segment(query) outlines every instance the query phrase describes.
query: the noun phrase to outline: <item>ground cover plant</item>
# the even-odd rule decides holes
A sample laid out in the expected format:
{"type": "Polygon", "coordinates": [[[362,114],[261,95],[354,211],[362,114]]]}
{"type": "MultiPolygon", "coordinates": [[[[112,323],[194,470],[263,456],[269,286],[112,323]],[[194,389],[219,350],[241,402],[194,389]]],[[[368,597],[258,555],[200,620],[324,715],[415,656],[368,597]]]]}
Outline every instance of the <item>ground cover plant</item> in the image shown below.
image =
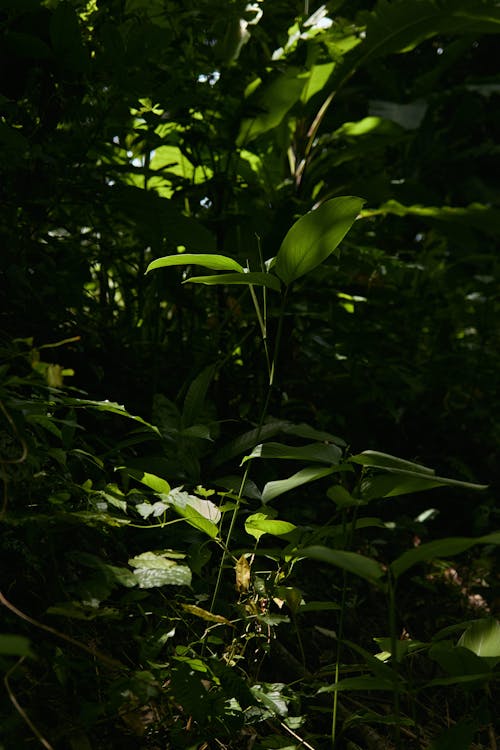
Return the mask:
{"type": "Polygon", "coordinates": [[[498,745],[498,467],[498,187],[493,179],[500,82],[494,62],[500,14],[493,0],[404,0],[345,3],[135,0],[5,0],[0,5],[1,290],[0,440],[1,508],[0,747],[243,749],[490,748],[498,745]]]}

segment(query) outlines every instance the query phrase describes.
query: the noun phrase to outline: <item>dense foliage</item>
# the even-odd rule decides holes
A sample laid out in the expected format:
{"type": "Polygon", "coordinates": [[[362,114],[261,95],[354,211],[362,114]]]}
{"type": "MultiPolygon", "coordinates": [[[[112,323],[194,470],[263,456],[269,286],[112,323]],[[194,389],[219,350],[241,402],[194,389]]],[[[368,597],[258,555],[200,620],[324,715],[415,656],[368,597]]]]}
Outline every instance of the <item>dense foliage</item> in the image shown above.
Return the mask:
{"type": "Polygon", "coordinates": [[[495,139],[500,111],[500,82],[496,65],[500,12],[497,0],[332,0],[324,5],[286,0],[0,0],[0,191],[2,202],[0,283],[1,665],[0,750],[42,746],[51,750],[198,748],[346,750],[497,748],[500,649],[497,491],[498,481],[500,332],[498,148],[495,139]]]}

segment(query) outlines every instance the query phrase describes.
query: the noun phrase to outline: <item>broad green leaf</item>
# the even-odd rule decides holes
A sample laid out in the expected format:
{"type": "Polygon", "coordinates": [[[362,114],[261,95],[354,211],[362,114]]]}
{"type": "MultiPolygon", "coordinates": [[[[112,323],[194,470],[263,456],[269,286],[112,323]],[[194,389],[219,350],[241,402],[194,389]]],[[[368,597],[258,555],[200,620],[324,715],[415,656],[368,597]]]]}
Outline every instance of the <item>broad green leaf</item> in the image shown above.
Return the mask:
{"type": "Polygon", "coordinates": [[[477,544],[485,544],[500,545],[500,532],[496,532],[485,536],[473,538],[461,537],[444,538],[423,544],[413,549],[407,551],[390,564],[390,568],[394,576],[397,578],[414,565],[424,561],[431,561],[436,558],[443,557],[451,557],[460,553],[472,547],[477,544]]]}
{"type": "Polygon", "coordinates": [[[331,62],[316,65],[315,64],[311,70],[310,75],[306,82],[301,94],[301,101],[306,104],[315,94],[322,90],[333,72],[336,63],[331,62]]]}
{"type": "Polygon", "coordinates": [[[315,443],[298,447],[294,447],[279,443],[270,442],[257,445],[250,455],[244,457],[241,463],[257,458],[300,460],[312,461],[316,462],[335,464],[341,459],[342,453],[340,449],[334,445],[328,445],[324,443],[315,443]]]}
{"type": "Polygon", "coordinates": [[[255,117],[248,117],[242,120],[236,143],[240,147],[254,139],[258,136],[278,126],[288,112],[299,99],[309,74],[300,70],[299,68],[290,66],[282,73],[276,77],[271,82],[258,85],[259,81],[255,82],[258,86],[254,93],[247,98],[248,107],[253,107],[256,112],[255,117]]]}
{"type": "Polygon", "coordinates": [[[154,474],[142,471],[142,470],[131,468],[124,466],[119,466],[116,470],[124,471],[131,477],[158,493],[168,494],[171,488],[168,482],[154,474]]]}
{"type": "Polygon", "coordinates": [[[363,478],[360,484],[360,494],[365,502],[378,498],[391,497],[423,491],[441,486],[444,484],[435,478],[427,475],[421,475],[409,476],[397,473],[389,474],[370,476],[363,478]]]}
{"type": "Polygon", "coordinates": [[[274,270],[287,286],[322,263],[338,246],[351,227],[360,211],[364,201],[356,197],[349,196],[334,198],[325,202],[318,208],[301,217],[289,230],[282,243],[277,255],[274,270]]]}
{"type": "Polygon", "coordinates": [[[339,550],[333,550],[323,546],[315,545],[299,550],[298,555],[299,558],[308,558],[313,559],[339,567],[362,578],[373,582],[382,577],[383,573],[381,566],[376,560],[372,559],[351,551],[339,550]]]}
{"type": "Polygon", "coordinates": [[[429,658],[435,661],[450,675],[455,676],[476,675],[480,673],[485,673],[489,671],[487,664],[476,654],[469,649],[456,646],[451,642],[440,642],[433,645],[429,650],[428,654],[429,658]]]}
{"type": "Polygon", "coordinates": [[[500,624],[495,618],[486,618],[470,625],[460,638],[457,645],[468,649],[481,657],[486,657],[495,658],[500,657],[500,624]]]}
{"type": "Polygon", "coordinates": [[[13,634],[0,633],[0,654],[4,655],[21,656],[33,656],[33,653],[30,647],[30,640],[26,637],[13,634]]]}
{"type": "Polygon", "coordinates": [[[176,507],[179,515],[183,516],[190,525],[206,534],[211,538],[217,538],[219,531],[217,525],[200,513],[200,512],[190,505],[187,505],[183,508],[176,507]]]}
{"type": "Polygon", "coordinates": [[[253,272],[243,273],[229,273],[225,274],[190,277],[182,283],[198,283],[208,285],[232,285],[230,284],[253,286],[263,286],[279,292],[281,288],[280,282],[278,278],[271,274],[259,272],[253,272]]]}
{"type": "Polygon", "coordinates": [[[276,536],[281,536],[294,530],[296,526],[288,522],[275,519],[271,519],[265,514],[259,512],[248,517],[245,522],[245,528],[246,532],[258,540],[259,540],[262,535],[269,534],[276,536]]]}
{"type": "Polygon", "coordinates": [[[269,482],[265,485],[262,494],[262,503],[266,504],[275,498],[291,490],[304,484],[309,483],[333,473],[334,468],[322,468],[311,466],[305,468],[294,474],[286,479],[269,482]]]}
{"type": "Polygon", "coordinates": [[[146,273],[159,268],[165,267],[191,265],[200,265],[215,270],[237,271],[243,274],[244,268],[236,261],[229,257],[216,254],[205,254],[179,253],[181,254],[167,256],[157,259],[151,262],[146,269],[146,273]]]}

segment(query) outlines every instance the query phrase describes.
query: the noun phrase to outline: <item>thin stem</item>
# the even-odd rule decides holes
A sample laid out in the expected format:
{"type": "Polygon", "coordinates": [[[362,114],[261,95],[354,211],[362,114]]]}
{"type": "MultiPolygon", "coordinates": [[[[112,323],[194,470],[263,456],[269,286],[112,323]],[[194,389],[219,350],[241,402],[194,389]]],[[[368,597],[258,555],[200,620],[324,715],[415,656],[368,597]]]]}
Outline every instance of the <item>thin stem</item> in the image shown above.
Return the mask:
{"type": "MultiPolygon", "coordinates": [[[[210,605],[210,611],[213,612],[220,588],[221,584],[224,565],[227,557],[231,538],[241,505],[242,496],[252,462],[251,458],[247,462],[238,493],[235,507],[231,519],[229,528],[224,543],[224,548],[215,586],[210,605]]],[[[283,296],[274,348],[272,361],[269,374],[269,381],[266,398],[262,410],[258,426],[257,441],[263,426],[270,400],[282,334],[282,327],[288,291],[288,286],[283,296]]]]}
{"type": "Polygon", "coordinates": [[[398,645],[395,597],[396,583],[392,576],[389,576],[388,584],[389,600],[390,639],[391,641],[391,656],[394,672],[393,709],[395,721],[395,741],[397,750],[401,749],[401,733],[400,716],[401,718],[399,685],[397,684],[399,672],[398,651],[397,647],[398,645]]]}
{"type": "Polygon", "coordinates": [[[30,729],[42,746],[48,750],[54,750],[53,746],[46,740],[17,700],[17,698],[12,689],[9,681],[10,677],[14,672],[24,661],[25,657],[23,656],[11,667],[5,675],[3,681],[10,700],[18,713],[30,729]]]}

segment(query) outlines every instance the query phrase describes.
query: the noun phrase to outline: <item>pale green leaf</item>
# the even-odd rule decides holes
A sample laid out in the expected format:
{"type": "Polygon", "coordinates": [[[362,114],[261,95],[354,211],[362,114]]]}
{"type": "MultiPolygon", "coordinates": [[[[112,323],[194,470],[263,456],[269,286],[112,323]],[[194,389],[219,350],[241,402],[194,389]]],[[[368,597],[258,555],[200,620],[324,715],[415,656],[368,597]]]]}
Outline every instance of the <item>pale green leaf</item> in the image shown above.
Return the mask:
{"type": "Polygon", "coordinates": [[[274,536],[281,536],[294,530],[296,526],[288,522],[275,519],[271,519],[265,514],[259,512],[248,517],[245,522],[245,528],[246,532],[258,540],[263,534],[270,534],[274,536]]]}
{"type": "Polygon", "coordinates": [[[274,269],[283,282],[288,285],[321,264],[338,246],[353,224],[364,202],[361,198],[349,196],[330,199],[318,208],[301,217],[290,229],[284,239],[277,255],[274,269]]]}
{"type": "Polygon", "coordinates": [[[495,618],[486,618],[470,625],[460,638],[457,645],[468,649],[481,657],[500,657],[500,624],[495,618]]]}
{"type": "Polygon", "coordinates": [[[143,484],[158,493],[168,494],[170,491],[170,486],[168,482],[154,474],[142,471],[142,470],[121,466],[116,469],[125,471],[129,476],[143,484]]]}
{"type": "Polygon", "coordinates": [[[200,265],[215,270],[237,271],[243,274],[244,268],[236,261],[229,257],[216,254],[204,254],[182,253],[181,254],[166,256],[155,260],[150,263],[146,269],[146,273],[159,268],[175,266],[196,265],[200,265]]]}

